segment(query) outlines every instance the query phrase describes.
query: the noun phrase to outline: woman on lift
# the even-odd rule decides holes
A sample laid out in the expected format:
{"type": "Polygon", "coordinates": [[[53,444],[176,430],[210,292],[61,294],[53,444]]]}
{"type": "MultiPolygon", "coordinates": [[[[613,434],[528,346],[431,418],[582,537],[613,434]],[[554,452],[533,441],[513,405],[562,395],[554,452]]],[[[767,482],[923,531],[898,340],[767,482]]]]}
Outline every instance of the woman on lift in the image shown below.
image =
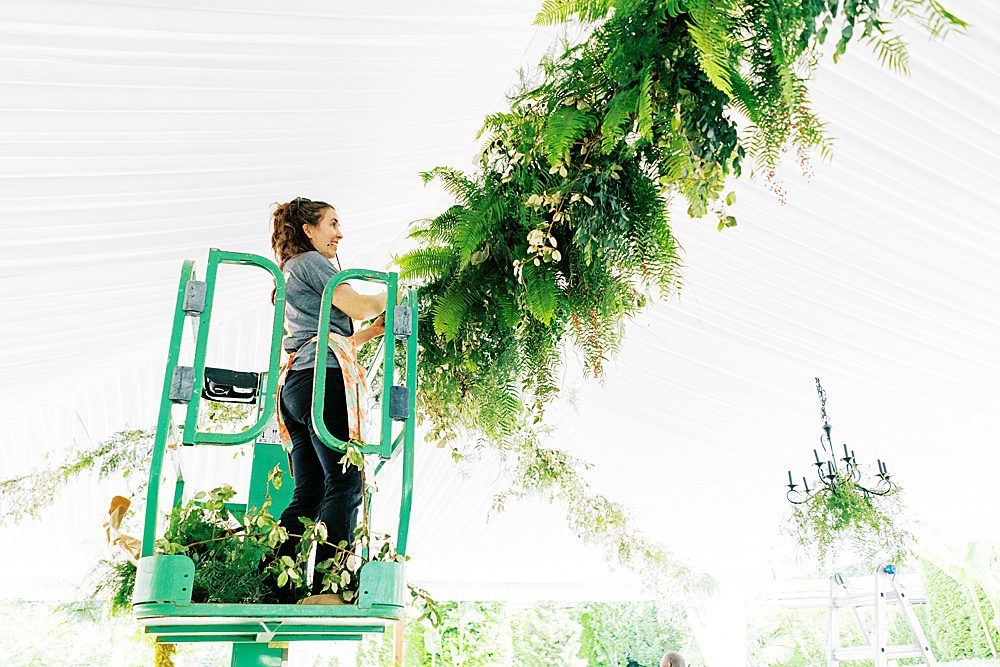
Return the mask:
{"type": "MultiPolygon", "coordinates": [[[[290,459],[294,475],[294,489],[291,501],[279,519],[290,535],[303,535],[302,517],[325,522],[328,532],[327,542],[336,545],[342,540],[353,544],[358,509],[363,497],[360,471],[353,467],[341,468],[341,454],[325,446],[317,437],[312,424],[312,389],[317,346],[329,343],[316,337],[322,297],[328,281],[340,271],[337,249],[343,237],[336,209],[324,202],[299,198],[277,206],[272,217],[272,249],[286,280],[285,333],[282,346],[290,354],[278,400],[284,440],[291,441],[290,459]]],[[[384,332],[386,294],[362,295],[343,282],[333,290],[330,324],[330,346],[338,348],[327,353],[324,422],[331,433],[342,441],[350,440],[360,421],[348,413],[348,402],[355,403],[353,390],[350,402],[345,389],[345,370],[348,384],[353,382],[351,366],[356,363],[353,350],[384,332]],[[352,321],[377,318],[373,324],[355,334],[352,321]]],[[[279,554],[294,557],[299,538],[291,537],[279,547],[279,554]]],[[[317,547],[316,564],[334,556],[335,548],[322,544],[317,547]]],[[[296,593],[292,587],[278,591],[279,602],[295,603],[296,593]]],[[[313,576],[312,594],[321,593],[322,576],[313,576]]]]}

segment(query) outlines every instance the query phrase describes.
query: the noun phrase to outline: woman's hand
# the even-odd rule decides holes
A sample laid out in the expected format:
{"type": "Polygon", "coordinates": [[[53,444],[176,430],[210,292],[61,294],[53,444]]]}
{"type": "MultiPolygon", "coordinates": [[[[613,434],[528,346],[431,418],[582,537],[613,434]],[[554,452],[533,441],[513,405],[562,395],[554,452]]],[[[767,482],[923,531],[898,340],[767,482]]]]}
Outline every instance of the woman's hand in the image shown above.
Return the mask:
{"type": "Polygon", "coordinates": [[[379,316],[372,324],[356,332],[353,337],[355,344],[359,346],[364,344],[376,337],[385,333],[385,320],[384,316],[379,316]]]}

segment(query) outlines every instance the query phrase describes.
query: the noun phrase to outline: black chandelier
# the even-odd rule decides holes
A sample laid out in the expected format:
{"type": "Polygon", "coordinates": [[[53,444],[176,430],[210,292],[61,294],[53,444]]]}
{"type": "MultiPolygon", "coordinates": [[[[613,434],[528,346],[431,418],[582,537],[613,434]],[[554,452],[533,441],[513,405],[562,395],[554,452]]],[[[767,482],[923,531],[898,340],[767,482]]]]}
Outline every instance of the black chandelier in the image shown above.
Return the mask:
{"type": "Polygon", "coordinates": [[[787,500],[796,505],[806,503],[817,494],[827,493],[832,495],[840,484],[849,479],[866,497],[887,495],[899,487],[892,481],[885,462],[878,460],[878,473],[873,484],[866,486],[861,484],[862,474],[853,452],[844,444],[844,455],[839,460],[834,450],[831,435],[832,428],[829,422],[826,410],[826,394],[820,383],[820,379],[816,377],[816,387],[820,399],[824,433],[820,437],[820,443],[825,458],[821,460],[818,450],[814,449],[816,475],[819,483],[813,487],[809,486],[807,478],[803,475],[801,487],[794,482],[791,470],[788,471],[787,500]]]}

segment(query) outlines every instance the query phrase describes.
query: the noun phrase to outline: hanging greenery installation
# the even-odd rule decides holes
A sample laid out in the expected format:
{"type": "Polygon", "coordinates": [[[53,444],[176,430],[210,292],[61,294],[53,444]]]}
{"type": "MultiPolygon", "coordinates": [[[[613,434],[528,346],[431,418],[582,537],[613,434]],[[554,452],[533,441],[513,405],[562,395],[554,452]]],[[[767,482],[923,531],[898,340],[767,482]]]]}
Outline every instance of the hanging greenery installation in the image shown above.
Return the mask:
{"type": "MultiPolygon", "coordinates": [[[[939,37],[966,25],[935,0],[546,0],[537,18],[538,24],[566,24],[582,37],[566,41],[521,80],[505,111],[487,116],[481,131],[482,149],[473,173],[437,166],[423,177],[440,182],[456,203],[435,218],[416,222],[410,235],[417,247],[397,258],[403,277],[421,284],[420,413],[429,425],[427,438],[451,447],[459,459],[475,446],[496,447],[508,460],[515,485],[506,496],[542,491],[564,500],[569,521],[582,537],[605,548],[614,560],[632,567],[670,560],[663,548],[642,539],[622,507],[591,491],[573,456],[545,446],[545,409],[559,390],[555,380],[569,348],[580,350],[586,371],[601,378],[607,360],[621,345],[624,324],[655,298],[666,298],[680,288],[680,246],[670,227],[669,212],[682,202],[691,218],[709,218],[720,231],[735,225],[733,182],[750,171],[783,197],[775,170],[788,154],[803,162],[829,152],[830,140],[810,101],[810,79],[826,51],[837,61],[852,43],[865,42],[884,66],[904,73],[909,66],[905,44],[891,26],[903,18],[939,37]]],[[[655,566],[663,575],[678,576],[676,568],[655,566]]]]}

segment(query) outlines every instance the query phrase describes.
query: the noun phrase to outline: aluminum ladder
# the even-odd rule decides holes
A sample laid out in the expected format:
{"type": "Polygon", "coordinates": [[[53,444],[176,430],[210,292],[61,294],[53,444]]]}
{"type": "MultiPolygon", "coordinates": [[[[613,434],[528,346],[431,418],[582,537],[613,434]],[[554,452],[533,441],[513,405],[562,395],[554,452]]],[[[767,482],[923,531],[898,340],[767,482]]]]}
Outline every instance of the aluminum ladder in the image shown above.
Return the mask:
{"type": "Polygon", "coordinates": [[[830,626],[828,667],[837,667],[843,661],[859,660],[872,661],[876,667],[887,667],[902,658],[922,658],[928,667],[936,667],[937,663],[907,594],[897,579],[895,565],[885,565],[879,567],[872,576],[864,578],[864,590],[859,592],[851,589],[841,574],[834,574],[830,579],[830,626]],[[899,645],[889,645],[888,609],[897,604],[911,632],[914,643],[899,645]],[[840,612],[846,609],[851,610],[867,643],[860,646],[840,646],[840,612]],[[866,608],[873,608],[873,623],[870,629],[862,611],[866,608]]]}

